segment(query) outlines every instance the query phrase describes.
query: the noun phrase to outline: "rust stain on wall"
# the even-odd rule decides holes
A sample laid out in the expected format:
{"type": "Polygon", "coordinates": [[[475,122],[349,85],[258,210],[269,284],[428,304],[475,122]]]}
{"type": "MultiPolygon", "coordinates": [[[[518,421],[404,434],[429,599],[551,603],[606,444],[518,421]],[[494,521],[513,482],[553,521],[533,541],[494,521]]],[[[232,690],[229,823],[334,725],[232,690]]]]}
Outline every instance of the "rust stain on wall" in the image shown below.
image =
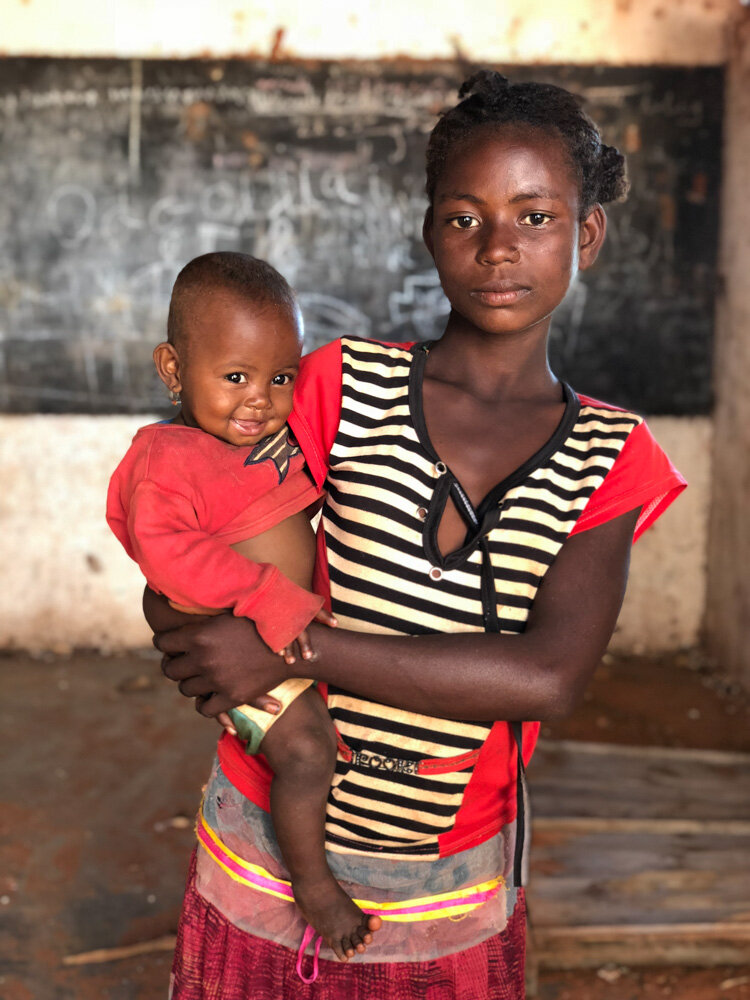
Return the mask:
{"type": "Polygon", "coordinates": [[[271,62],[279,61],[284,56],[283,44],[286,31],[286,27],[278,27],[274,33],[273,39],[269,56],[271,62]]]}

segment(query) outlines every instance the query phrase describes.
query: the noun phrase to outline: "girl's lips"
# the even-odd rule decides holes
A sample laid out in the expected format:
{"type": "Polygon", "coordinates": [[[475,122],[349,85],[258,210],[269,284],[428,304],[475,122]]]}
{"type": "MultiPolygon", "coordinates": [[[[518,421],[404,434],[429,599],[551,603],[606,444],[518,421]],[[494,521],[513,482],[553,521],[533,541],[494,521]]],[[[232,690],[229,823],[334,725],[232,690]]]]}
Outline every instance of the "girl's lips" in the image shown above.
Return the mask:
{"type": "Polygon", "coordinates": [[[511,305],[526,295],[530,289],[523,287],[503,289],[477,289],[471,292],[471,296],[479,300],[482,304],[493,307],[497,307],[511,305]]]}

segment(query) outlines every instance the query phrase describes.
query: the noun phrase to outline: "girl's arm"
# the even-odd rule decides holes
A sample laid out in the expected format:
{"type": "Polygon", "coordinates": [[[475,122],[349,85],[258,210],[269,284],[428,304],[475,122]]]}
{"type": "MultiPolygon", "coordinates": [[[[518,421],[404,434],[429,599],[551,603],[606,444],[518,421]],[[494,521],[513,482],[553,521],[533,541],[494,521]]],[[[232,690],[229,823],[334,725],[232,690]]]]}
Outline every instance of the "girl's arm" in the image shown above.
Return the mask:
{"type": "MultiPolygon", "coordinates": [[[[611,637],[624,596],[632,538],[639,510],[634,510],[566,540],[539,589],[525,632],[519,635],[472,633],[444,634],[416,637],[386,636],[313,627],[317,660],[304,662],[305,675],[343,688],[362,697],[414,712],[440,717],[480,721],[523,719],[551,720],[568,714],[582,694],[611,637]]],[[[164,675],[178,682],[184,696],[204,698],[199,710],[209,718],[272,688],[290,675],[290,669],[261,642],[251,622],[224,617],[155,635],[155,646],[170,657],[163,664],[164,675]]]]}

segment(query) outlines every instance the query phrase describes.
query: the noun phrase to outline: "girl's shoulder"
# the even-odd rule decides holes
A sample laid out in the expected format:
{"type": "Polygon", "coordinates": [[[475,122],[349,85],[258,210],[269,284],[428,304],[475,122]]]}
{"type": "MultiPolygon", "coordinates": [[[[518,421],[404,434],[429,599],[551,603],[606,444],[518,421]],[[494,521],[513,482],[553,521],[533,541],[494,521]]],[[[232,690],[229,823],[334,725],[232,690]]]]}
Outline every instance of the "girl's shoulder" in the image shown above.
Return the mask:
{"type": "Polygon", "coordinates": [[[634,541],[657,520],[686,487],[686,480],[675,467],[652,433],[646,421],[641,415],[612,404],[579,393],[580,409],[577,425],[578,433],[596,441],[604,437],[617,448],[617,456],[603,482],[592,494],[574,529],[572,535],[587,530],[639,507],[640,511],[634,535],[634,541]]]}
{"type": "Polygon", "coordinates": [[[290,426],[305,455],[310,470],[318,486],[325,480],[328,458],[339,427],[342,402],[342,381],[345,370],[384,360],[389,356],[400,355],[403,359],[410,352],[414,342],[392,343],[347,336],[323,345],[302,358],[294,393],[294,408],[289,420],[290,426]]]}
{"type": "Polygon", "coordinates": [[[353,355],[358,355],[366,357],[391,353],[410,353],[415,341],[398,342],[382,341],[356,336],[344,336],[321,346],[302,357],[297,389],[303,388],[314,379],[321,383],[327,380],[334,384],[341,379],[342,366],[345,359],[353,355]]]}

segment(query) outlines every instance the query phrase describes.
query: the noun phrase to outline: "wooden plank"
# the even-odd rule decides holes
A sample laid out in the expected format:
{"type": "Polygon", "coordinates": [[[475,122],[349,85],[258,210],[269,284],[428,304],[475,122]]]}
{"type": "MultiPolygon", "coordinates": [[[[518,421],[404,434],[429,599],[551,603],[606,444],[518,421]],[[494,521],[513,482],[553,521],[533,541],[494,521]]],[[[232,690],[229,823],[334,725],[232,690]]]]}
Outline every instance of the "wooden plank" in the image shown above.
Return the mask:
{"type": "Polygon", "coordinates": [[[112,947],[64,956],[61,963],[65,966],[75,966],[106,963],[158,952],[173,951],[176,944],[176,935],[167,935],[161,937],[127,946],[112,947]]]}
{"type": "Polygon", "coordinates": [[[709,834],[716,837],[729,836],[750,836],[750,821],[733,821],[662,819],[637,819],[582,817],[533,817],[533,829],[539,833],[556,831],[581,834],[592,833],[626,833],[689,834],[709,834]]]}
{"type": "Polygon", "coordinates": [[[583,832],[551,828],[533,831],[529,885],[536,927],[619,924],[628,925],[698,923],[750,920],[750,841],[747,835],[734,835],[609,832],[583,832]]]}
{"type": "Polygon", "coordinates": [[[534,958],[540,968],[595,968],[611,962],[631,966],[682,964],[687,965],[710,966],[721,964],[742,965],[750,962],[750,924],[724,925],[710,923],[706,924],[645,925],[617,926],[535,928],[533,932],[534,958]]]}
{"type": "Polygon", "coordinates": [[[708,963],[750,963],[750,755],[653,747],[628,747],[567,741],[542,741],[529,769],[532,810],[531,872],[528,896],[533,925],[534,960],[546,967],[591,967],[614,961],[624,964],[708,963]]]}
{"type": "Polygon", "coordinates": [[[540,818],[583,817],[712,821],[725,820],[750,822],[750,754],[649,747],[630,747],[569,741],[541,741],[528,768],[533,815],[540,818]]]}

